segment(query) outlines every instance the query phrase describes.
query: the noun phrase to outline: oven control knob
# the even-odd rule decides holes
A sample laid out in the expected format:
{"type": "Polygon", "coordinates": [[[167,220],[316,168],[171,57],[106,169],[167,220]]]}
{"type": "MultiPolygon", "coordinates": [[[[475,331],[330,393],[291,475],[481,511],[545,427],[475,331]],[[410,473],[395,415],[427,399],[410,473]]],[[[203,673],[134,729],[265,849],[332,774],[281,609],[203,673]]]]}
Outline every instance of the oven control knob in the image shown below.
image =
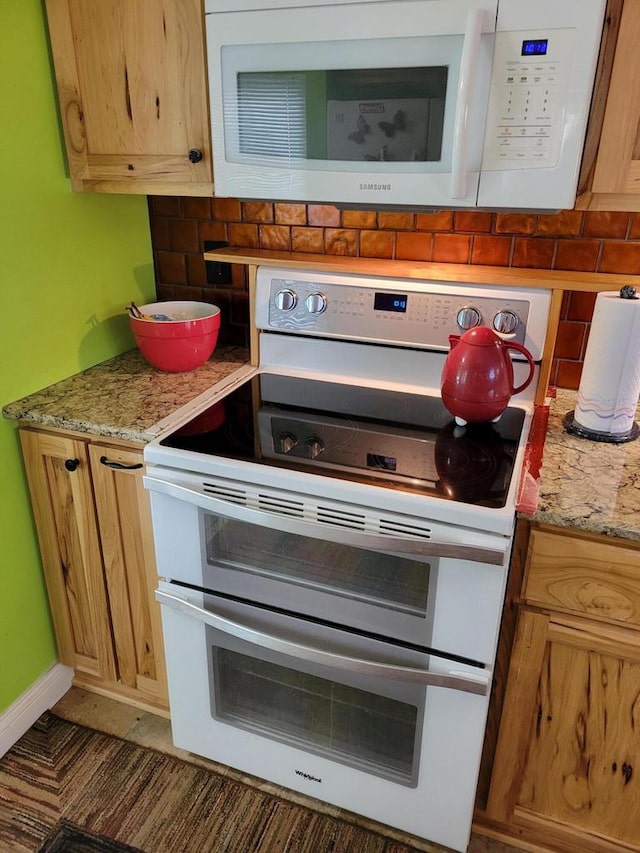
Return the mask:
{"type": "Polygon", "coordinates": [[[297,300],[297,296],[294,291],[287,289],[283,289],[276,294],[275,299],[275,303],[278,310],[289,311],[295,307],[297,300]]]}
{"type": "Polygon", "coordinates": [[[290,452],[298,444],[296,437],[290,433],[283,433],[278,436],[277,443],[277,449],[279,453],[286,454],[290,452]]]}
{"type": "Polygon", "coordinates": [[[493,327],[497,333],[510,334],[516,331],[519,323],[519,317],[513,312],[508,310],[504,310],[496,313],[493,319],[493,327]]]}
{"type": "Polygon", "coordinates": [[[459,310],[456,316],[457,324],[461,329],[468,330],[479,325],[482,319],[480,311],[476,308],[472,306],[468,306],[459,310]]]}
{"type": "Polygon", "coordinates": [[[321,314],[326,310],[327,304],[327,299],[325,295],[319,292],[309,294],[306,299],[306,307],[308,312],[312,314],[321,314]]]}
{"type": "Polygon", "coordinates": [[[319,438],[315,437],[311,437],[306,441],[306,445],[308,453],[309,458],[313,459],[317,458],[320,454],[324,452],[325,448],[324,444],[319,438]]]}

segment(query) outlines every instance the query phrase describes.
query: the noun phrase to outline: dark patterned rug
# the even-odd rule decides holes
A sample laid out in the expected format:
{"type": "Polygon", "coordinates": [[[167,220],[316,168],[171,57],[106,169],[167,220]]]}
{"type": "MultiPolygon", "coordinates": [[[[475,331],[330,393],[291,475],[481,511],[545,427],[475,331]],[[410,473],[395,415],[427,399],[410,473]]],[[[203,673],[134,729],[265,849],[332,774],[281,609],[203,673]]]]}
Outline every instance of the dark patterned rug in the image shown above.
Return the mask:
{"type": "Polygon", "coordinates": [[[38,853],[142,853],[139,849],[90,832],[66,821],[62,820],[55,826],[38,853]]]}
{"type": "MultiPolygon", "coordinates": [[[[313,810],[227,776],[136,744],[63,720],[51,713],[44,714],[0,761],[0,853],[125,853],[257,853],[418,853],[418,849],[332,814],[313,810]]],[[[419,843],[419,850],[442,851],[440,847],[419,843]]]]}

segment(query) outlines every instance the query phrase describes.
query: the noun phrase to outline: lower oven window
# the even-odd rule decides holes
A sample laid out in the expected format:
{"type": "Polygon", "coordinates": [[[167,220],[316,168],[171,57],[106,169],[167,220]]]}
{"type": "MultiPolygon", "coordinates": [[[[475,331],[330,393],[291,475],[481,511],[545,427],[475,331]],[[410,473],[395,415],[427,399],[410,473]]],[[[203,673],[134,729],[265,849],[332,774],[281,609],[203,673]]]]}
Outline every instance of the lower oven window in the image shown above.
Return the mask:
{"type": "MultiPolygon", "coordinates": [[[[222,567],[229,570],[267,577],[299,586],[320,589],[349,598],[360,600],[424,618],[428,609],[428,605],[431,565],[423,560],[402,557],[253,525],[243,522],[223,519],[209,513],[204,513],[204,537],[207,564],[211,567],[222,567]]],[[[215,582],[205,577],[205,586],[215,587],[215,582]]]]}
{"type": "Polygon", "coordinates": [[[386,696],[346,683],[306,671],[304,666],[289,666],[212,644],[209,634],[209,661],[214,673],[211,682],[211,711],[215,719],[384,778],[412,787],[417,785],[420,735],[425,697],[425,687],[413,688],[415,702],[386,696]]]}

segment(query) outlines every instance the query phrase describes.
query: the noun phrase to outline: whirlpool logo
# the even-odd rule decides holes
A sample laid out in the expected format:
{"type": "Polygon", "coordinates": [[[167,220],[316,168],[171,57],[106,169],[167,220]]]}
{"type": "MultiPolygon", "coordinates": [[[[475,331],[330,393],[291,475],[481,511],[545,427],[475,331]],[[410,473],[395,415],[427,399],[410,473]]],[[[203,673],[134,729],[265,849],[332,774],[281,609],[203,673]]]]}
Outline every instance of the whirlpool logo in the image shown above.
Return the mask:
{"type": "Polygon", "coordinates": [[[392,187],[391,183],[371,183],[361,182],[359,186],[361,191],[391,191],[392,187]]]}
{"type": "Polygon", "coordinates": [[[313,775],[297,769],[294,770],[295,774],[304,778],[307,780],[322,783],[322,779],[313,775]]]}

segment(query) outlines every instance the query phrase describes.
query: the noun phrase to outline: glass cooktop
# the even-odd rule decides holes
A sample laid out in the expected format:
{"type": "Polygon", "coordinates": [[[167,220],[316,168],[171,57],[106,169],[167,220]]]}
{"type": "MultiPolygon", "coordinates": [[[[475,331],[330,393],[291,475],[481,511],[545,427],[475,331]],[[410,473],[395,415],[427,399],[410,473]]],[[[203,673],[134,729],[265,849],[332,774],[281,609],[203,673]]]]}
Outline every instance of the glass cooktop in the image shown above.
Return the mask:
{"type": "Polygon", "coordinates": [[[457,426],[440,398],[262,372],[247,381],[159,442],[169,447],[331,477],[348,479],[488,507],[504,507],[524,422],[524,411],[510,406],[497,423],[457,426]]]}

